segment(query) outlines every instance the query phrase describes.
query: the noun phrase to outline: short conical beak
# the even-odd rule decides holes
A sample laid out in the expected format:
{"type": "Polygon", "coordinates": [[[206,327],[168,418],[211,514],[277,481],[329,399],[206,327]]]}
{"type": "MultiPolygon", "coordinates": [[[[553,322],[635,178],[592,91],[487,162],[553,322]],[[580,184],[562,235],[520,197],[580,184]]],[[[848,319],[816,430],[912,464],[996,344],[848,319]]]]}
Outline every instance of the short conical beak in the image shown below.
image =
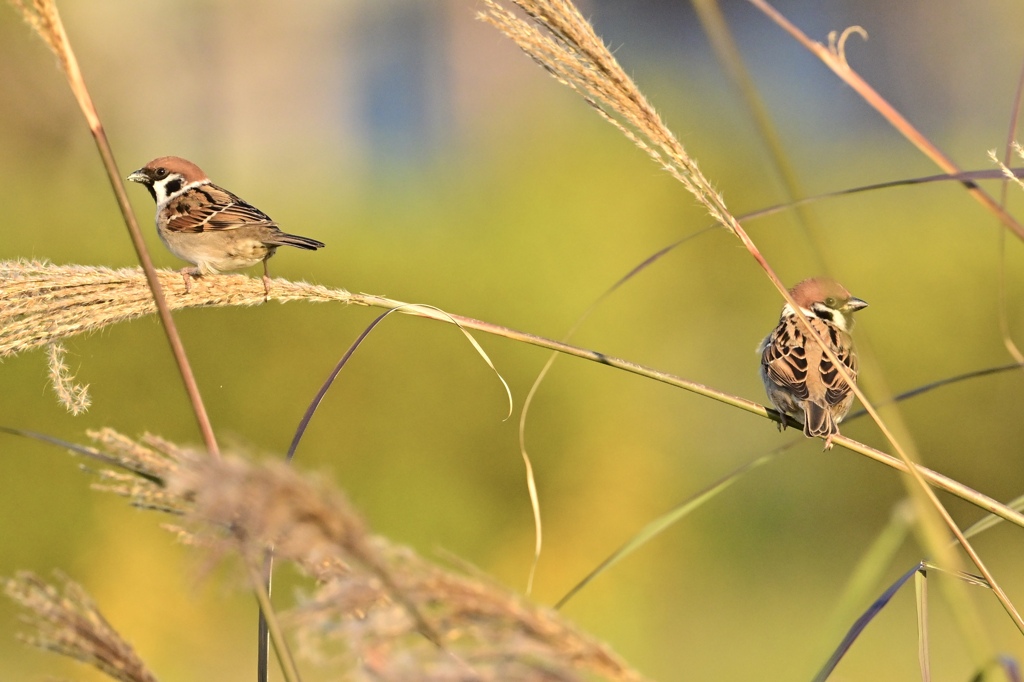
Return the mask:
{"type": "Polygon", "coordinates": [[[861,299],[855,297],[851,297],[845,306],[848,310],[852,311],[856,311],[864,308],[868,306],[868,303],[861,299]]]}
{"type": "Polygon", "coordinates": [[[139,182],[143,183],[148,182],[148,178],[143,169],[138,169],[126,177],[127,181],[139,182]]]}

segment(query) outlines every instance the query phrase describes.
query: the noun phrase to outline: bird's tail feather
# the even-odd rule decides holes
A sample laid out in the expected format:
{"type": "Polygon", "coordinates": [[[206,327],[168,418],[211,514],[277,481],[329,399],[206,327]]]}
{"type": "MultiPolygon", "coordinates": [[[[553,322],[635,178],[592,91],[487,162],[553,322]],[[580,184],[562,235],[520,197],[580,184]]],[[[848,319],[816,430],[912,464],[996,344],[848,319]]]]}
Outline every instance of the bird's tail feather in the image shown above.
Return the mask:
{"type": "Polygon", "coordinates": [[[838,433],[838,428],[829,409],[808,400],[804,404],[804,432],[807,437],[822,437],[827,438],[838,433]]]}
{"type": "Polygon", "coordinates": [[[277,246],[282,245],[287,245],[308,250],[315,250],[325,247],[324,243],[310,238],[289,234],[283,233],[275,236],[272,244],[277,246]]]}

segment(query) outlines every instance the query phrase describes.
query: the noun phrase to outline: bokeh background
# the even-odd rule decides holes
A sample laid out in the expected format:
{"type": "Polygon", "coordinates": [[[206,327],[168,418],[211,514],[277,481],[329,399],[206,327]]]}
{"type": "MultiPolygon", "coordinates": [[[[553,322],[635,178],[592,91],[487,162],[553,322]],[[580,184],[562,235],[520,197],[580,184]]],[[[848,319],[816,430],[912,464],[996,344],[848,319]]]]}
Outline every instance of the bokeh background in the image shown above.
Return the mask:
{"type": "MultiPolygon", "coordinates": [[[[185,156],[293,231],[328,243],[322,252],[280,251],[271,274],[428,304],[538,334],[559,338],[593,300],[649,254],[710,224],[683,189],[490,27],[476,20],[473,0],[161,3],[118,1],[62,4],[60,8],[124,174],[163,154],[185,156]]],[[[651,677],[664,680],[807,679],[822,664],[856,613],[835,613],[846,581],[906,494],[894,472],[839,449],[823,456],[818,442],[802,442],[600,577],[570,603],[565,612],[651,677]]],[[[324,402],[298,454],[298,464],[336,479],[377,531],[432,557],[448,551],[521,590],[531,562],[533,528],[517,441],[518,410],[547,353],[500,338],[479,338],[513,389],[517,414],[506,422],[503,390],[459,333],[445,325],[392,316],[360,349],[324,402]]],[[[647,522],[738,466],[795,437],[743,412],[599,365],[563,358],[541,388],[526,427],[546,524],[535,597],[550,604],[647,522]]],[[[215,570],[157,527],[164,520],[92,490],[74,462],[54,447],[3,436],[0,446],[0,572],[61,570],[81,582],[162,679],[252,679],[256,610],[235,566],[215,570]]],[[[1009,362],[997,324],[998,225],[953,182],[824,200],[806,212],[834,275],[872,306],[860,315],[858,336],[874,358],[865,389],[879,398],[957,373],[1009,362]]],[[[778,8],[815,39],[857,23],[871,34],[846,46],[851,65],[965,169],[990,168],[985,151],[1005,145],[1024,44],[1024,6],[1013,0],[983,2],[779,1],[778,8]]],[[[9,7],[0,14],[0,257],[127,267],[135,260],[88,132],[50,53],[9,7]]],[[[776,321],[781,299],[735,239],[718,229],[689,241],[608,298],[580,330],[574,342],[762,401],[754,348],[776,321]]],[[[273,304],[249,310],[192,310],[176,315],[220,440],[255,456],[281,456],[308,402],[334,363],[377,312],[324,305],[273,304]]],[[[784,200],[760,138],[687,2],[591,0],[583,11],[739,215],[784,200]]],[[[747,3],[726,2],[725,13],[806,195],[939,172],[829,72],[747,3]]],[[[200,440],[158,323],[150,318],[69,342],[70,363],[92,391],[94,407],[80,418],[64,414],[47,387],[44,353],[26,353],[0,364],[0,423],[84,442],[86,429],[105,426],[194,444],[200,440]]],[[[1001,500],[1024,491],[1024,376],[1007,373],[949,387],[905,403],[900,411],[926,464],[1001,500]]],[[[900,593],[849,653],[834,679],[906,680],[917,676],[914,599],[900,593]]],[[[747,222],[747,229],[781,276],[794,283],[821,268],[793,214],[747,222]]],[[[17,644],[15,610],[0,601],[0,679],[101,678],[89,670],[17,644]]],[[[940,596],[930,610],[935,680],[966,680],[975,668],[940,596]]],[[[978,538],[977,546],[1018,605],[1024,603],[1022,530],[1003,526],[978,538]]],[[[1024,641],[990,595],[973,590],[994,649],[1021,659],[1024,641]]],[[[1009,321],[1017,342],[1024,340],[1024,249],[1011,237],[1007,249],[1009,321]]],[[[141,187],[131,193],[158,265],[178,269],[151,229],[153,203],[141,187]]],[[[861,606],[924,555],[912,538],[861,606]]],[[[843,433],[881,447],[877,429],[862,419],[843,433]]],[[[948,501],[961,525],[981,517],[965,503],[948,501]]],[[[283,606],[302,585],[287,575],[277,590],[283,606]]],[[[308,679],[336,679],[308,665],[308,679]]]]}

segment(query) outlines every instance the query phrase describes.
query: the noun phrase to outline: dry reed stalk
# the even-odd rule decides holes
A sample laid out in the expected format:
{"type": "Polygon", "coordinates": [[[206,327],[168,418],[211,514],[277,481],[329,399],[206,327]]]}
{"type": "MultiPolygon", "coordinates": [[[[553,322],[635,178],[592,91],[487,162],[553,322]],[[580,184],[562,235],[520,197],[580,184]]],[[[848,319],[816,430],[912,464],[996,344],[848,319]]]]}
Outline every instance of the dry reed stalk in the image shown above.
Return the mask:
{"type": "Polygon", "coordinates": [[[193,372],[168,306],[156,272],[127,196],[123,176],[118,168],[98,112],[93,102],[58,11],[55,0],[33,0],[30,7],[22,0],[9,0],[57,57],[71,89],[93,136],[106,173],[133,245],[147,279],[160,319],[209,454],[218,457],[219,448],[193,372]]]}
{"type": "Polygon", "coordinates": [[[213,549],[220,555],[235,553],[250,561],[259,558],[264,548],[273,547],[278,561],[291,561],[322,583],[313,598],[286,617],[286,622],[313,651],[341,643],[358,679],[391,680],[564,680],[601,679],[640,682],[643,678],[615,656],[607,646],[583,633],[559,614],[481,578],[469,577],[429,563],[409,550],[371,533],[362,519],[338,490],[322,479],[301,474],[279,460],[257,464],[234,455],[215,460],[150,435],[137,442],[108,429],[91,434],[108,454],[131,472],[143,472],[150,478],[113,488],[142,506],[175,511],[187,517],[193,546],[213,549]],[[428,621],[433,636],[423,637],[423,621],[428,621]]]}
{"type": "Polygon", "coordinates": [[[67,578],[62,579],[63,587],[59,590],[30,572],[20,572],[17,576],[3,582],[6,595],[23,607],[25,614],[22,619],[33,628],[33,633],[21,635],[21,639],[27,643],[89,664],[120,682],[156,682],[157,678],[151,673],[132,648],[106,620],[81,586],[67,578]]]}

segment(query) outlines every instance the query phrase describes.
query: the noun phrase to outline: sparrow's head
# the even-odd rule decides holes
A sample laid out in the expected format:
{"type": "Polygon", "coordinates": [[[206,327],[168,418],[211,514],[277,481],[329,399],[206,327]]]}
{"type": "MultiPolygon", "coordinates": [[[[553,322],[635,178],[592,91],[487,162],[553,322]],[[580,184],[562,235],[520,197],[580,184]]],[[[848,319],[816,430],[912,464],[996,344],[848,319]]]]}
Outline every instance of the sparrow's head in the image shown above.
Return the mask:
{"type": "Polygon", "coordinates": [[[126,178],[130,181],[137,182],[144,184],[159,206],[188,187],[210,182],[206,175],[198,166],[180,157],[167,156],[157,158],[132,173],[126,178]]]}
{"type": "MultiPolygon", "coordinates": [[[[843,330],[849,332],[853,326],[852,314],[868,305],[864,300],[852,296],[847,289],[833,279],[822,277],[808,279],[799,283],[790,290],[790,294],[805,314],[833,322],[843,330]]],[[[782,314],[794,314],[788,303],[782,314]]]]}

